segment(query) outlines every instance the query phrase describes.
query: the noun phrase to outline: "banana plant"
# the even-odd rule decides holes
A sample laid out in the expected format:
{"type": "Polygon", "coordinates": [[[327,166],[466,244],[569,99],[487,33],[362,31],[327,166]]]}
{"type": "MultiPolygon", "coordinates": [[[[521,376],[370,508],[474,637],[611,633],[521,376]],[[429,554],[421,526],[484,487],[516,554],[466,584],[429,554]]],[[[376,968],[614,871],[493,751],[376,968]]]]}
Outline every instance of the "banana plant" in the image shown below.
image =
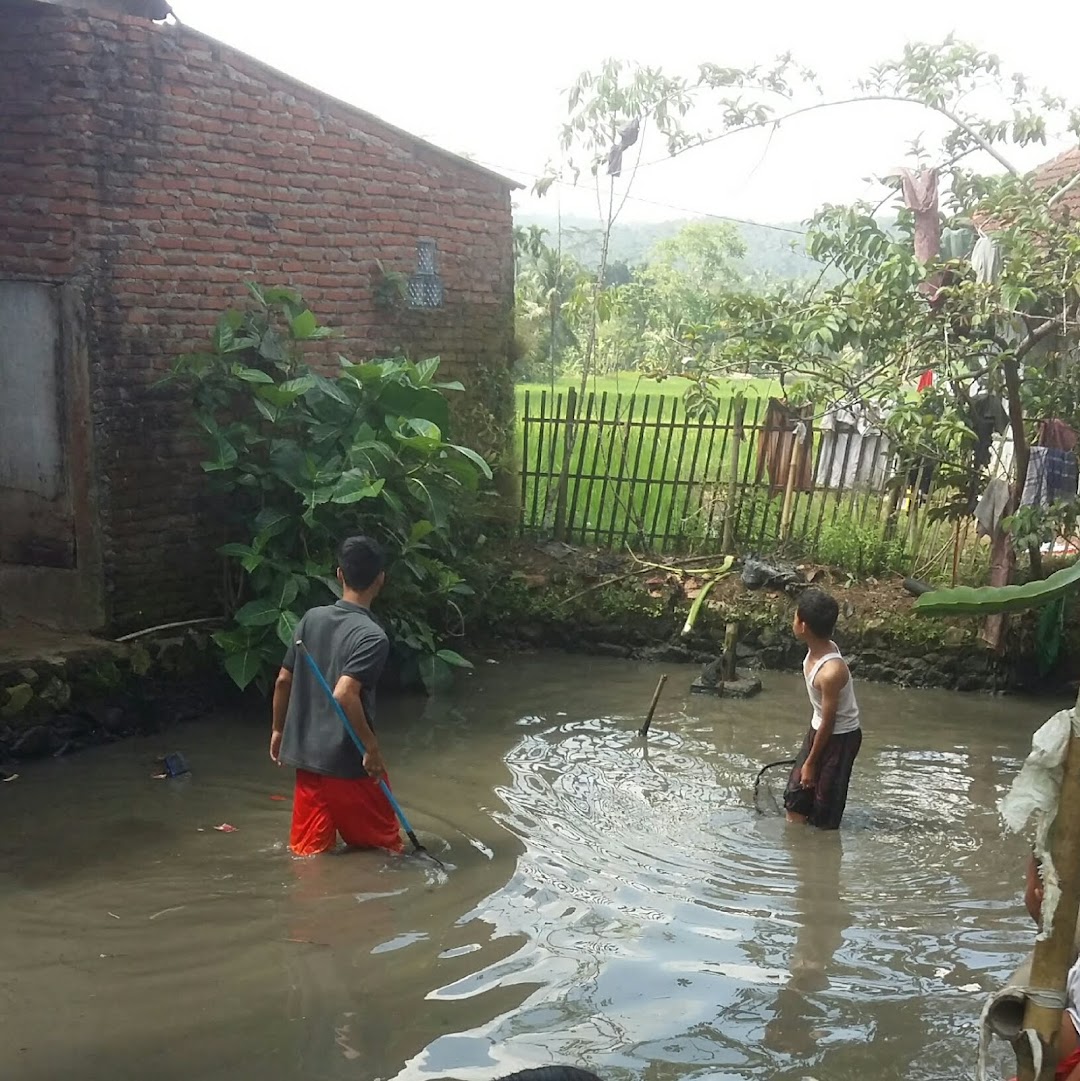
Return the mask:
{"type": "Polygon", "coordinates": [[[1058,571],[1044,579],[1020,585],[972,587],[962,586],[925,593],[916,600],[914,609],[917,614],[927,616],[982,616],[1026,610],[1044,606],[1065,597],[1080,585],[1080,559],[1073,565],[1058,571]]]}

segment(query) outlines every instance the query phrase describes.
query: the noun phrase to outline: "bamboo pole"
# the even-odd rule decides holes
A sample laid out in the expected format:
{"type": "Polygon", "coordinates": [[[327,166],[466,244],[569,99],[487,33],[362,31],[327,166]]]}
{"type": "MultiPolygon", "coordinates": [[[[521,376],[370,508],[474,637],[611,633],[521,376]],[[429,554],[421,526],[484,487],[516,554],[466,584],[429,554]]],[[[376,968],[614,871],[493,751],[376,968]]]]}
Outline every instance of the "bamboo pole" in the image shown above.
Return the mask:
{"type": "Polygon", "coordinates": [[[574,388],[570,386],[567,397],[567,408],[563,444],[563,456],[557,486],[553,535],[556,540],[561,541],[565,539],[566,521],[566,501],[571,459],[576,439],[575,420],[577,396],[574,388]]]}
{"type": "Polygon", "coordinates": [[[740,395],[733,400],[733,423],[731,445],[731,456],[730,474],[723,527],[722,552],[728,554],[734,554],[734,531],[741,447],[746,406],[746,399],[740,395]]]}
{"type": "Polygon", "coordinates": [[[643,737],[647,736],[656,709],[663,689],[668,678],[667,674],[662,674],[658,680],[644,724],[640,730],[639,735],[643,737]]]}
{"type": "Polygon", "coordinates": [[[796,481],[802,461],[805,430],[802,422],[798,422],[795,428],[789,465],[783,499],[780,527],[780,540],[787,540],[793,507],[793,499],[796,481]]]}
{"type": "MultiPolygon", "coordinates": [[[[1013,1044],[1018,1066],[1018,1081],[1052,1081],[1059,1055],[1059,1038],[1066,981],[1073,959],[1075,932],[1080,901],[1080,738],[1074,735],[1070,739],[1065,760],[1059,804],[1050,844],[1051,856],[1060,885],[1060,897],[1053,914],[1052,927],[1048,936],[1036,942],[1032,962],[1030,986],[1048,997],[1028,997],[1025,1007],[1023,1030],[1034,1030],[1042,1047],[1042,1064],[1038,1072],[1025,1032],[1021,1032],[1013,1044]]],[[[1075,709],[1080,710],[1080,698],[1075,709]]]]}

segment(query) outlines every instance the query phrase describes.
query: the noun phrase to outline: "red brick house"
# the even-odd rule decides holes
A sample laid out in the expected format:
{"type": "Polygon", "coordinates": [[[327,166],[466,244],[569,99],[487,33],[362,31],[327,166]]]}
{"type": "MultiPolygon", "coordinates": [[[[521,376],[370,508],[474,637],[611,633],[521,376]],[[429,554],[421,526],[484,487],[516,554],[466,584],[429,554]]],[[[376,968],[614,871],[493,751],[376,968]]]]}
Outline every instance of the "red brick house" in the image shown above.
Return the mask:
{"type": "Polygon", "coordinates": [[[27,618],[75,629],[124,629],[213,612],[216,542],[202,519],[207,489],[180,405],[151,389],[176,355],[204,341],[219,312],[245,299],[245,281],[290,285],[301,291],[319,317],[345,335],[336,347],[357,357],[397,354],[442,356],[446,372],[473,390],[462,409],[459,437],[480,440],[468,421],[479,414],[507,418],[512,407],[507,373],[513,329],[512,181],[329,97],[192,29],[114,12],[147,9],[119,3],[0,0],[0,619],[27,618]],[[384,272],[431,271],[401,304],[379,303],[384,272]]]}

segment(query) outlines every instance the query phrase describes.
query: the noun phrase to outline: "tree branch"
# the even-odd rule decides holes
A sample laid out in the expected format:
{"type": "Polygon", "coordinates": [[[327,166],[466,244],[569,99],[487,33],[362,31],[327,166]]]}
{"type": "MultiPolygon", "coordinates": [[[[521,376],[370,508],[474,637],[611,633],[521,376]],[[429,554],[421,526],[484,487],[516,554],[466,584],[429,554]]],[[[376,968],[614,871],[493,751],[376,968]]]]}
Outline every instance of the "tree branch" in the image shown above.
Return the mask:
{"type": "Polygon", "coordinates": [[[677,157],[691,149],[716,142],[734,135],[772,125],[777,126],[790,119],[824,109],[856,104],[876,102],[894,102],[914,105],[936,112],[964,130],[982,150],[988,154],[1013,176],[1019,176],[1019,171],[994,146],[957,114],[944,107],[931,105],[917,98],[901,95],[874,94],[821,102],[795,109],[781,116],[773,116],[766,119],[752,121],[710,136],[703,137],[697,142],[674,152],[665,157],[646,163],[641,167],[647,167],[677,157]]]}

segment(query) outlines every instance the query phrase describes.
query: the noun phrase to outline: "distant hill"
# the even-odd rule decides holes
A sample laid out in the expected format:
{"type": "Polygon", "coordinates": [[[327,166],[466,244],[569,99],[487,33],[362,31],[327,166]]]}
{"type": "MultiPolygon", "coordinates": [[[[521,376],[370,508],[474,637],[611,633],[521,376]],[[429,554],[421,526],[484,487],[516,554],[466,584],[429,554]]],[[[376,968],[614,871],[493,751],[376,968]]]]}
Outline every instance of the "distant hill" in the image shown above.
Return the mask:
{"type": "MultiPolygon", "coordinates": [[[[779,223],[774,227],[764,225],[732,223],[742,237],[747,248],[747,255],[740,263],[740,268],[747,277],[767,277],[777,279],[800,280],[817,274],[821,267],[804,251],[801,223],[779,223]]],[[[617,222],[612,233],[609,262],[624,262],[631,266],[642,263],[657,241],[672,236],[694,220],[716,220],[687,218],[656,223],[638,222],[617,222]]],[[[562,249],[587,266],[596,266],[600,258],[602,233],[595,220],[565,216],[562,220],[562,249]]],[[[548,244],[554,244],[558,225],[556,216],[520,213],[515,216],[515,225],[537,225],[549,231],[548,244]]]]}

